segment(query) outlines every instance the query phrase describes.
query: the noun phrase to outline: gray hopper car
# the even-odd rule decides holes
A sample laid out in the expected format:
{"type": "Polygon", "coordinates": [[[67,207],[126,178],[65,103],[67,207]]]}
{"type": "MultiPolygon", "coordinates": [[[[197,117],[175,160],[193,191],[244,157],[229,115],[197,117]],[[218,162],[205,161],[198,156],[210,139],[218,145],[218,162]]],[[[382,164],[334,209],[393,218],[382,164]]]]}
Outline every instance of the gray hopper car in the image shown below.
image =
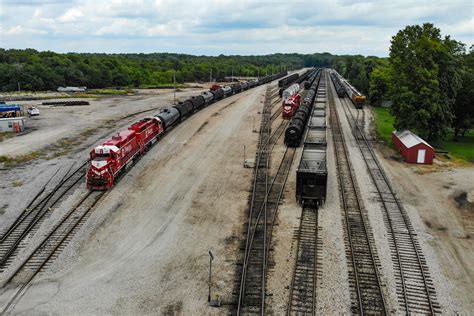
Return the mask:
{"type": "Polygon", "coordinates": [[[296,176],[296,197],[299,203],[319,205],[324,204],[326,197],[327,177],[326,154],[326,150],[322,149],[304,148],[296,176]]]}
{"type": "Polygon", "coordinates": [[[324,117],[310,116],[309,118],[308,127],[310,128],[325,129],[326,127],[326,117],[324,117]]]}
{"type": "Polygon", "coordinates": [[[325,148],[327,144],[326,135],[326,130],[322,129],[307,129],[306,134],[304,140],[304,144],[306,150],[307,147],[316,148],[325,148]]]}

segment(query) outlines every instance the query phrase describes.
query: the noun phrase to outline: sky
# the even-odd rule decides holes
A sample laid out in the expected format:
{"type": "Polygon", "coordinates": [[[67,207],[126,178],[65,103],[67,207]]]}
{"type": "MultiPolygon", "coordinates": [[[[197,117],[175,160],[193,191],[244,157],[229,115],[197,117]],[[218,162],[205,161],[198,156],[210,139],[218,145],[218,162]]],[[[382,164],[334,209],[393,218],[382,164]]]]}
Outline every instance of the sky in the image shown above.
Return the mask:
{"type": "Polygon", "coordinates": [[[443,35],[447,35],[470,46],[473,42],[474,24],[474,0],[428,1],[387,0],[371,1],[344,0],[326,1],[313,0],[290,1],[203,0],[199,1],[144,0],[0,0],[0,48],[33,48],[41,51],[48,50],[59,52],[135,53],[167,52],[200,55],[258,55],[276,53],[305,53],[328,52],[335,54],[358,54],[388,57],[391,37],[406,26],[431,22],[441,29],[443,35]]]}

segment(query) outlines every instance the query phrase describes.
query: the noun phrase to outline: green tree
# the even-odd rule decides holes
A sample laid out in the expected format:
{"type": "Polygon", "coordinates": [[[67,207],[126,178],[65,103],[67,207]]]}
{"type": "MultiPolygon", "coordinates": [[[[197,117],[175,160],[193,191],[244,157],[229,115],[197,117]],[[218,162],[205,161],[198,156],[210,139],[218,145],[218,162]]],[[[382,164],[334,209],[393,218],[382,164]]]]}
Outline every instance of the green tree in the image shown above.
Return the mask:
{"type": "Polygon", "coordinates": [[[407,26],[392,37],[389,62],[392,69],[392,79],[394,83],[392,87],[392,111],[395,117],[395,124],[397,129],[411,129],[427,139],[432,140],[445,135],[453,120],[452,108],[459,86],[459,53],[462,49],[462,45],[448,37],[442,39],[439,29],[432,24],[426,23],[422,25],[407,26]]]}
{"type": "Polygon", "coordinates": [[[462,85],[457,95],[454,105],[454,118],[453,122],[454,136],[455,140],[459,134],[463,135],[470,129],[474,127],[474,46],[471,46],[469,53],[463,56],[462,79],[462,85]]]}
{"type": "Polygon", "coordinates": [[[370,77],[369,88],[369,100],[371,105],[377,106],[381,106],[383,100],[388,98],[391,85],[391,69],[389,65],[388,66],[388,61],[384,61],[383,63],[375,67],[371,73],[370,77]]]}

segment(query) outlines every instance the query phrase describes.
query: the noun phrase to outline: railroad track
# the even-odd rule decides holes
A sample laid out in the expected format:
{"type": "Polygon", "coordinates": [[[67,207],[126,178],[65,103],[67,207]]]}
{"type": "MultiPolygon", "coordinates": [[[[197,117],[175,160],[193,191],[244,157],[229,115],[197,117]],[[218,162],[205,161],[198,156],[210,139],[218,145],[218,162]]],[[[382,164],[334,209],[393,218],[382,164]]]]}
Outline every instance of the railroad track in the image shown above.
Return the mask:
{"type": "Polygon", "coordinates": [[[248,242],[245,252],[242,276],[239,295],[239,302],[237,314],[252,314],[254,313],[265,314],[266,282],[272,233],[279,204],[295,152],[295,148],[287,148],[279,166],[277,173],[268,187],[267,193],[259,196],[263,201],[259,209],[254,207],[252,214],[250,229],[248,232],[248,242]]]}
{"type": "Polygon", "coordinates": [[[387,314],[388,310],[384,299],[380,277],[378,269],[379,265],[372,233],[358,190],[356,179],[352,169],[346,144],[338,114],[335,107],[335,103],[332,89],[329,89],[330,120],[333,134],[333,138],[336,163],[344,217],[346,253],[349,266],[349,281],[351,293],[351,312],[357,314],[387,314]]]}
{"type": "MultiPolygon", "coordinates": [[[[57,185],[47,194],[36,203],[34,201],[39,199],[38,194],[30,204],[20,215],[3,235],[0,239],[0,272],[3,272],[10,264],[17,255],[20,249],[24,244],[25,239],[35,233],[40,225],[50,214],[52,208],[59,204],[66,196],[70,192],[79,185],[85,174],[87,166],[87,161],[69,174],[70,169],[57,185]]],[[[47,184],[40,190],[41,193],[45,191],[47,184]]]]}
{"type": "Polygon", "coordinates": [[[34,278],[55,258],[86,220],[95,206],[106,192],[104,191],[88,191],[73,208],[71,208],[43,239],[41,243],[37,246],[29,256],[11,276],[6,283],[16,286],[14,293],[7,304],[3,308],[0,314],[4,314],[10,311],[16,305],[31,283],[34,278]]]}
{"type": "Polygon", "coordinates": [[[271,114],[272,105],[268,88],[263,112],[254,177],[254,181],[248,220],[245,248],[241,275],[238,281],[238,292],[237,314],[264,313],[265,307],[265,294],[266,272],[268,265],[269,246],[271,242],[271,236],[279,201],[283,192],[283,188],[294,156],[294,150],[286,151],[275,176],[271,182],[269,177],[270,155],[274,146],[280,138],[288,122],[283,120],[270,136],[272,119],[271,114]]]}
{"type": "Polygon", "coordinates": [[[317,280],[320,276],[321,270],[318,266],[322,259],[317,257],[321,254],[321,244],[318,238],[318,209],[303,205],[301,214],[299,227],[294,237],[297,240],[296,261],[293,271],[293,275],[291,284],[287,311],[288,315],[316,314],[316,290],[317,280]]]}
{"type": "Polygon", "coordinates": [[[353,131],[356,140],[377,191],[388,236],[390,250],[393,263],[397,288],[396,292],[400,308],[399,313],[410,314],[432,314],[441,313],[440,307],[437,301],[435,289],[421,248],[416,238],[416,234],[407,213],[398,199],[391,184],[375,154],[371,144],[367,139],[358,119],[353,114],[348,100],[343,99],[342,103],[345,114],[353,131]]]}

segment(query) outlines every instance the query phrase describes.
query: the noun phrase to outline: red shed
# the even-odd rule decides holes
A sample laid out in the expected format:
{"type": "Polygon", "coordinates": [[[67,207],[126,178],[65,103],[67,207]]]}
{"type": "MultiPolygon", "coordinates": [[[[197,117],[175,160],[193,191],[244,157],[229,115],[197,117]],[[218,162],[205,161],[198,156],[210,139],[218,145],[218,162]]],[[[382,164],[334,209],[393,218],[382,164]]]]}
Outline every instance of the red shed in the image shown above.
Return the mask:
{"type": "Polygon", "coordinates": [[[407,163],[429,164],[433,164],[433,159],[435,155],[434,148],[425,141],[415,134],[408,130],[402,131],[396,131],[392,132],[392,140],[396,147],[397,147],[407,163]]]}

